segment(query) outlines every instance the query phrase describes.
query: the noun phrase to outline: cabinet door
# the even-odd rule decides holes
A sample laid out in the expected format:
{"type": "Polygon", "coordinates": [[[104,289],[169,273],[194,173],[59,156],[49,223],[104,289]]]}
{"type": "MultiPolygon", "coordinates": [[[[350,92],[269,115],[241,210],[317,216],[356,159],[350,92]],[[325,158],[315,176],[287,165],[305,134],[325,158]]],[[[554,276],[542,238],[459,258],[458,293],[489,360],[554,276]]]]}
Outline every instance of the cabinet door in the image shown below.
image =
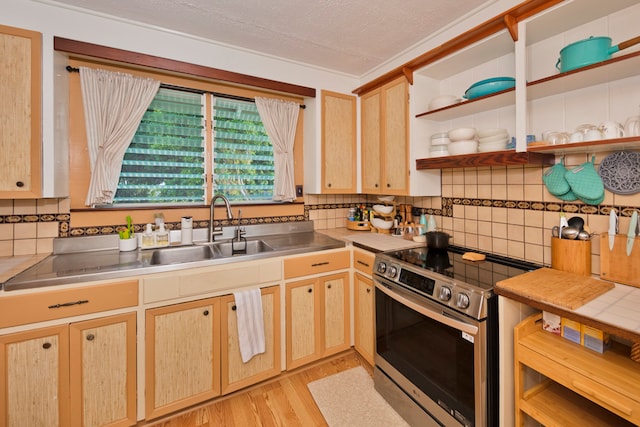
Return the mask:
{"type": "Polygon", "coordinates": [[[355,272],[354,293],[354,307],[355,335],[354,340],[355,348],[372,366],[374,363],[374,318],[373,295],[373,283],[371,279],[355,272]]]}
{"type": "Polygon", "coordinates": [[[322,344],[323,352],[322,356],[334,354],[347,349],[350,347],[349,284],[349,273],[344,272],[339,274],[323,277],[319,279],[322,295],[321,306],[323,310],[322,322],[323,328],[323,340],[322,344]]]}
{"type": "Polygon", "coordinates": [[[402,77],[381,88],[383,92],[382,101],[383,121],[382,144],[383,174],[384,178],[382,192],[387,192],[393,194],[405,194],[408,189],[408,159],[409,155],[408,114],[409,110],[408,89],[406,79],[402,77]]]}
{"type": "Polygon", "coordinates": [[[381,190],[381,96],[379,88],[362,96],[361,101],[361,136],[362,158],[362,193],[379,194],[381,190]]]}
{"type": "Polygon", "coordinates": [[[322,193],[353,193],[357,192],[356,135],[356,97],[322,90],[322,193]]]}
{"type": "Polygon", "coordinates": [[[72,424],[80,426],[130,426],[136,424],[136,313],[121,315],[70,324],[70,371],[72,424]]]}
{"type": "Polygon", "coordinates": [[[233,294],[221,298],[222,315],[221,320],[221,340],[222,344],[221,365],[222,371],[221,378],[223,395],[240,389],[277,375],[281,372],[280,331],[280,290],[279,285],[261,289],[262,297],[262,306],[264,315],[265,339],[265,352],[255,356],[246,363],[242,362],[239,346],[236,311],[233,294]]]}
{"type": "Polygon", "coordinates": [[[68,326],[64,325],[7,335],[0,337],[0,413],[2,417],[0,424],[9,427],[56,426],[69,426],[69,382],[69,349],[68,326]]]}
{"type": "Polygon", "coordinates": [[[0,81],[0,138],[0,198],[30,198],[39,197],[41,193],[41,39],[40,33],[0,25],[0,73],[3,77],[0,81]]]}
{"type": "Polygon", "coordinates": [[[147,310],[146,319],[146,418],[154,418],[220,395],[220,358],[220,326],[219,299],[214,298],[147,310]]]}
{"type": "Polygon", "coordinates": [[[312,279],[286,284],[286,337],[287,341],[286,352],[287,369],[293,369],[320,358],[321,328],[318,309],[320,302],[316,279],[312,279]]]}

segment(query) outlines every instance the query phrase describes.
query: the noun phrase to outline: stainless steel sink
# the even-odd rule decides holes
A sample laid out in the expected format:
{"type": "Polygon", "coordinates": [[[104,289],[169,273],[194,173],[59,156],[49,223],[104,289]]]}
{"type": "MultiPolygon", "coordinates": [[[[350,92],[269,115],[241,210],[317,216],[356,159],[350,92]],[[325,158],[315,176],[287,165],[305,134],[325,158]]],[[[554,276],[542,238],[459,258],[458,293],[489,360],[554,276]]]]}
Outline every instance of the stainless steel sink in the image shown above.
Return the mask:
{"type": "Polygon", "coordinates": [[[186,247],[156,249],[153,253],[150,262],[151,265],[164,265],[182,263],[206,260],[215,258],[215,254],[209,246],[188,246],[186,247]]]}
{"type": "Polygon", "coordinates": [[[273,251],[273,248],[261,240],[246,240],[241,241],[233,241],[216,243],[216,242],[211,243],[206,247],[210,247],[217,257],[226,257],[257,254],[265,252],[273,251]]]}

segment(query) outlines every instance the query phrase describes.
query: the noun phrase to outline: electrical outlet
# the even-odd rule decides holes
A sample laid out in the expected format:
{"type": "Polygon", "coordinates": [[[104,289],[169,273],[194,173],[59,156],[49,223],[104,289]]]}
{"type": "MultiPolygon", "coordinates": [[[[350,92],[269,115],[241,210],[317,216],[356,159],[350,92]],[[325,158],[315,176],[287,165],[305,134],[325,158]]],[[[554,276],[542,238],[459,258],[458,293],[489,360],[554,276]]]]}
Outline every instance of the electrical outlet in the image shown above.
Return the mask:
{"type": "Polygon", "coordinates": [[[298,185],[294,188],[296,188],[296,196],[298,197],[302,197],[303,195],[303,187],[302,185],[298,185]]]}

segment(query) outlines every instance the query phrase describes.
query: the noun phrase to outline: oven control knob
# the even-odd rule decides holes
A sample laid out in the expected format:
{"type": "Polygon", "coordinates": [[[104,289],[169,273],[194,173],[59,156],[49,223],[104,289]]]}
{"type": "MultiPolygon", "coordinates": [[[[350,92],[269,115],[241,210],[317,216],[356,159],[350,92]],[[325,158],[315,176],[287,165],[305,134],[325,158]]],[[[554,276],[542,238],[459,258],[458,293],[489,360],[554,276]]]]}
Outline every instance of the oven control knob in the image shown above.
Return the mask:
{"type": "Polygon", "coordinates": [[[468,294],[460,293],[458,294],[457,295],[456,302],[456,306],[461,309],[465,309],[468,308],[470,303],[468,294]]]}
{"type": "Polygon", "coordinates": [[[387,269],[387,273],[386,276],[390,278],[394,278],[397,274],[398,271],[396,266],[391,266],[387,269]]]}
{"type": "Polygon", "coordinates": [[[387,268],[386,264],[384,262],[380,262],[377,266],[377,272],[381,274],[385,273],[385,272],[387,268]]]}
{"type": "Polygon", "coordinates": [[[438,296],[440,300],[445,301],[449,301],[451,298],[451,290],[449,287],[443,286],[442,286],[439,291],[439,292],[438,296]]]}

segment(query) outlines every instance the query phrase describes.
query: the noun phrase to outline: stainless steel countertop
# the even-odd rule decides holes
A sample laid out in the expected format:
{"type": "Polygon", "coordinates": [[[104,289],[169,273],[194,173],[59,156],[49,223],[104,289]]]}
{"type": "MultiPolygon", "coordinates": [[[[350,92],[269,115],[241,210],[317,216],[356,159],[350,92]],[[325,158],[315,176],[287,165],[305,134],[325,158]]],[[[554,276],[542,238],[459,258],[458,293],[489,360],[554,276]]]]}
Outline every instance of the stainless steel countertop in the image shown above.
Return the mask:
{"type": "MultiPolygon", "coordinates": [[[[59,246],[63,248],[10,279],[3,284],[4,291],[8,291],[135,276],[148,274],[174,271],[291,255],[345,247],[345,242],[333,238],[313,231],[313,223],[290,223],[284,224],[246,226],[246,239],[261,239],[274,250],[250,255],[237,255],[192,262],[163,265],[150,265],[153,250],[139,249],[129,252],[120,252],[117,248],[117,236],[105,243],[105,239],[99,242],[104,249],[97,249],[95,241],[81,240],[85,238],[66,238],[59,246]]],[[[235,227],[226,227],[221,240],[229,240],[233,233],[235,227]]],[[[195,244],[206,243],[195,240],[195,244]]]]}

